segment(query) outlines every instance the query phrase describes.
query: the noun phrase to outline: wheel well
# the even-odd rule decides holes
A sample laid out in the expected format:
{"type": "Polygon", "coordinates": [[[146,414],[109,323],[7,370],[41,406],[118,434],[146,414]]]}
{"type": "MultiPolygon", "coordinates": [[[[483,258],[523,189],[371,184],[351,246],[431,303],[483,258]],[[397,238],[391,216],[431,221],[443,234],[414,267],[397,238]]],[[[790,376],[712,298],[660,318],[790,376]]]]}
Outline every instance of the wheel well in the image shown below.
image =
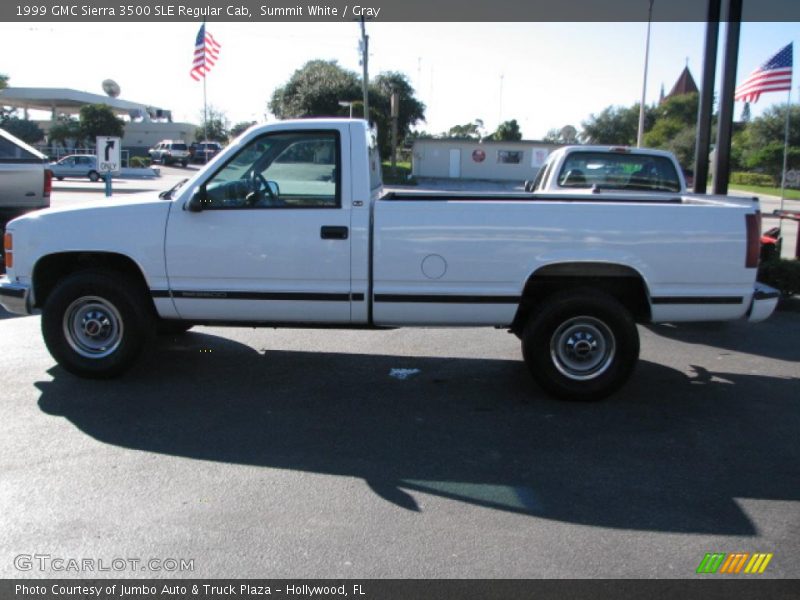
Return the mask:
{"type": "Polygon", "coordinates": [[[637,322],[648,322],[651,317],[650,305],[646,285],[641,275],[632,268],[617,264],[572,262],[548,265],[535,271],[526,282],[519,308],[510,329],[520,335],[531,313],[544,299],[557,292],[577,288],[592,288],[603,292],[613,297],[626,307],[637,322]]]}
{"type": "Polygon", "coordinates": [[[38,260],[33,270],[33,287],[35,306],[39,308],[43,307],[49,295],[60,280],[69,275],[76,272],[89,269],[104,269],[125,275],[143,291],[147,291],[148,287],[145,279],[138,265],[129,257],[119,254],[103,252],[68,252],[48,255],[38,260]]]}

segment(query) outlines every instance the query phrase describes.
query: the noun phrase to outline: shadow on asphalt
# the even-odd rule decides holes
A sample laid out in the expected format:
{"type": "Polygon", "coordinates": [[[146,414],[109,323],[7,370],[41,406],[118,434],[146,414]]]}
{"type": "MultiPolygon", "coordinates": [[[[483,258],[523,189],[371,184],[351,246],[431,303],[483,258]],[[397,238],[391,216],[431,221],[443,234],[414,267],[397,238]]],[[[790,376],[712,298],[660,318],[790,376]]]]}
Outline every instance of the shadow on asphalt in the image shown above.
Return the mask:
{"type": "Polygon", "coordinates": [[[435,358],[256,350],[227,339],[198,332],[163,341],[128,377],[108,382],[76,379],[54,366],[52,381],[39,382],[41,411],[68,419],[82,431],[103,443],[172,456],[361,478],[380,498],[410,511],[422,511],[414,493],[422,492],[489,508],[571,523],[624,529],[732,535],[757,535],[754,525],[736,501],[741,498],[800,501],[800,447],[797,443],[800,419],[796,410],[798,380],[710,371],[699,366],[689,375],[645,361],[621,393],[601,404],[564,404],[547,398],[534,386],[521,361],[435,358]],[[420,369],[417,375],[401,381],[388,375],[395,368],[420,369]]]}
{"type": "Polygon", "coordinates": [[[786,301],[784,310],[776,312],[766,321],[754,324],[743,321],[717,322],[704,322],[648,325],[644,326],[657,335],[686,343],[717,347],[742,353],[795,362],[800,362],[800,348],[794,335],[787,335],[788,330],[797,330],[799,323],[797,315],[797,303],[786,301]]]}

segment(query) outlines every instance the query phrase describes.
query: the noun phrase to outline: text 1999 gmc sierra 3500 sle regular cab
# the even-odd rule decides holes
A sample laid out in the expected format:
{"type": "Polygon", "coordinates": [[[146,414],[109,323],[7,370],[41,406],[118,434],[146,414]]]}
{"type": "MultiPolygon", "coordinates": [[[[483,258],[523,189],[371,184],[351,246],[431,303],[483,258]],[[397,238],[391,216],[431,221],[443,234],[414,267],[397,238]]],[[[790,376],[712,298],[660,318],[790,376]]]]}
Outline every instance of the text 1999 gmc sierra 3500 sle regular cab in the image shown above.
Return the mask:
{"type": "Polygon", "coordinates": [[[5,240],[7,277],[0,281],[0,300],[8,310],[27,314],[41,308],[43,337],[51,354],[68,371],[86,377],[111,377],[130,367],[152,332],[185,330],[193,324],[383,328],[406,326],[487,326],[511,330],[522,339],[522,354],[534,377],[549,394],[572,399],[595,399],[610,394],[628,379],[639,357],[637,323],[768,318],[776,306],[777,292],[754,283],[759,253],[759,209],[756,201],[657,194],[481,194],[383,193],[374,132],[361,119],[287,121],[251,128],[180,188],[153,198],[113,199],[86,207],[39,211],[10,222],[5,240]]]}

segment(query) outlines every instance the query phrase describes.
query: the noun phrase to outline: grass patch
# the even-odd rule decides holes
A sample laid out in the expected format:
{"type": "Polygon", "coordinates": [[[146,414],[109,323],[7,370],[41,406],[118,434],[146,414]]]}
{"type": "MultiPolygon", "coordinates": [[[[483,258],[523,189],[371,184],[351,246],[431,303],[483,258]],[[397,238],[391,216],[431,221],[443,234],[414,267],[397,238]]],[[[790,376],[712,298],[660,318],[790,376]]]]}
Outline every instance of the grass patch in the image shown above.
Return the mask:
{"type": "Polygon", "coordinates": [[[382,175],[384,184],[395,185],[417,185],[416,181],[411,174],[411,162],[396,162],[396,174],[393,175],[392,170],[391,163],[387,161],[382,163],[382,175]]]}
{"type": "MultiPolygon", "coordinates": [[[[779,187],[774,187],[756,186],[736,184],[729,184],[729,188],[739,191],[751,192],[756,195],[770,195],[780,197],[781,192],[779,187]]],[[[800,200],[800,190],[786,188],[784,197],[789,199],[800,200]]]]}

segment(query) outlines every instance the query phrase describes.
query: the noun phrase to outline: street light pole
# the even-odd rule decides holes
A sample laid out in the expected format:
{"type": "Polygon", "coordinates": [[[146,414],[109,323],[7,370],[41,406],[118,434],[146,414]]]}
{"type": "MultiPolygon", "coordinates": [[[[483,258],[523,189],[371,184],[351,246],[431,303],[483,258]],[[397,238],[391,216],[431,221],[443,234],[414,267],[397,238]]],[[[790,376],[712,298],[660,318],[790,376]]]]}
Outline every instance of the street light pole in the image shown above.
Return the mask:
{"type": "Polygon", "coordinates": [[[367,122],[369,124],[368,79],[368,65],[369,43],[369,38],[366,34],[365,25],[365,19],[362,14],[360,21],[361,21],[361,31],[362,37],[361,41],[363,76],[362,74],[364,118],[367,122]]]}
{"type": "Polygon", "coordinates": [[[643,80],[642,94],[640,106],[637,139],[637,147],[642,147],[643,141],[645,114],[645,108],[647,81],[649,57],[650,39],[652,16],[652,12],[654,0],[650,0],[649,3],[645,58],[643,80]]]}

